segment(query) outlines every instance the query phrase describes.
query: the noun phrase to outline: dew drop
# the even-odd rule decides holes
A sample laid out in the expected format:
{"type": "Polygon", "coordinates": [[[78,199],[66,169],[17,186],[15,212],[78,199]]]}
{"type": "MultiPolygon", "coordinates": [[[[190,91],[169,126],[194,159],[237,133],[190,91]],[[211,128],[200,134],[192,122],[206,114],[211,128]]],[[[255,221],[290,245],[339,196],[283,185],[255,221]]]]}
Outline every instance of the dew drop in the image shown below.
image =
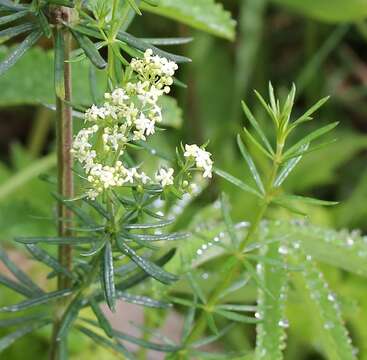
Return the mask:
{"type": "Polygon", "coordinates": [[[213,245],[213,243],[212,242],[208,242],[208,245],[209,247],[213,245]]]}
{"type": "Polygon", "coordinates": [[[254,316],[255,316],[256,319],[262,319],[262,316],[260,312],[255,312],[254,316]]]}
{"type": "Polygon", "coordinates": [[[202,278],[205,280],[207,280],[209,278],[209,274],[205,272],[205,273],[202,274],[202,278]]]}
{"type": "Polygon", "coordinates": [[[215,242],[219,242],[220,240],[218,236],[217,236],[215,237],[214,237],[213,241],[215,242]]]}
{"type": "Polygon", "coordinates": [[[205,244],[202,245],[202,250],[206,250],[208,246],[205,244]]]}
{"type": "Polygon", "coordinates": [[[354,240],[350,237],[348,237],[346,241],[347,246],[351,247],[352,246],[354,245],[354,240]]]}
{"type": "Polygon", "coordinates": [[[306,258],[307,261],[311,261],[312,260],[312,256],[311,255],[307,255],[306,258]]]}
{"type": "Polygon", "coordinates": [[[328,300],[332,302],[334,302],[336,299],[335,295],[331,293],[329,294],[328,295],[328,300]]]}
{"type": "Polygon", "coordinates": [[[300,247],[300,242],[298,241],[294,242],[293,245],[294,249],[299,249],[300,247]]]}
{"type": "Polygon", "coordinates": [[[281,319],[278,323],[279,326],[283,328],[288,328],[289,326],[289,321],[286,319],[281,319]]]}
{"type": "Polygon", "coordinates": [[[198,249],[196,253],[198,254],[196,255],[202,255],[203,253],[204,252],[200,249],[198,249]]]}
{"type": "Polygon", "coordinates": [[[150,153],[153,155],[157,155],[155,154],[157,153],[155,149],[151,149],[150,153]]]}
{"type": "Polygon", "coordinates": [[[278,252],[282,255],[286,255],[290,252],[289,251],[288,247],[287,247],[283,245],[279,247],[278,252]]]}
{"type": "Polygon", "coordinates": [[[324,326],[325,329],[331,329],[335,326],[334,325],[331,321],[329,321],[325,323],[324,326]]]}

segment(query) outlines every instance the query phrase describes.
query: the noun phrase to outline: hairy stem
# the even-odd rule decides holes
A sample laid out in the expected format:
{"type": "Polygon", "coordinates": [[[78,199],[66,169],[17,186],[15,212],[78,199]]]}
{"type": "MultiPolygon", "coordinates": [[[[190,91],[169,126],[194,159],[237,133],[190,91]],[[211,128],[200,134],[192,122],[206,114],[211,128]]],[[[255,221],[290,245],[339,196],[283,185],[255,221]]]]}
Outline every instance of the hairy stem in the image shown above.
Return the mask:
{"type": "MultiPolygon", "coordinates": [[[[65,99],[56,98],[56,109],[57,121],[56,126],[57,148],[58,178],[58,191],[64,198],[72,198],[74,194],[72,167],[72,156],[70,152],[72,145],[72,109],[70,105],[71,101],[71,64],[66,61],[70,59],[71,45],[71,34],[58,24],[55,31],[61,31],[64,39],[64,75],[65,99]]],[[[67,300],[63,299],[58,302],[54,316],[53,336],[51,345],[50,356],[50,360],[57,360],[59,344],[56,340],[56,335],[58,331],[60,320],[63,314],[67,300]]],[[[59,236],[72,236],[70,229],[72,220],[72,212],[66,208],[63,204],[58,203],[58,232],[59,236]]],[[[72,249],[70,245],[61,245],[58,250],[58,257],[60,264],[69,270],[72,268],[72,249]]],[[[71,286],[70,279],[59,273],[58,278],[58,289],[60,290],[71,286]]],[[[58,14],[64,21],[69,22],[71,14],[68,8],[60,7],[58,14]]]]}

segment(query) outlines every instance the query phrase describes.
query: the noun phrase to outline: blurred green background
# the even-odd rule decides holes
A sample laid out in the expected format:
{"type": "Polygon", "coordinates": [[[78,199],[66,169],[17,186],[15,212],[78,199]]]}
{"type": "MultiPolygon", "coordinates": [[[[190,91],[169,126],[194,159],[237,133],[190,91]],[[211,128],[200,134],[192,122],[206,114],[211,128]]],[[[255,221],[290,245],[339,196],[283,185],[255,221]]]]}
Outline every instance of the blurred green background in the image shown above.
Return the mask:
{"type": "MultiPolygon", "coordinates": [[[[306,207],[310,222],[328,227],[367,230],[367,168],[366,163],[367,133],[367,25],[363,20],[367,13],[367,3],[362,0],[275,0],[222,0],[223,6],[237,22],[234,34],[228,15],[223,16],[223,28],[211,27],[213,34],[148,13],[136,19],[129,30],[132,34],[143,37],[189,36],[195,38],[191,43],[175,47],[174,51],[192,58],[193,62],[180,67],[178,78],[188,85],[187,89],[177,87],[173,92],[181,111],[172,99],[166,109],[169,119],[169,134],[159,135],[152,141],[162,150],[172,152],[181,139],[187,143],[203,143],[210,138],[209,148],[217,166],[241,178],[246,176],[246,168],[241,159],[235,143],[235,135],[245,124],[239,101],[244,98],[259,120],[271,134],[271,123],[254,97],[253,88],[265,94],[270,79],[280,95],[285,94],[293,81],[297,87],[296,116],[324,95],[331,95],[330,99],[305,131],[335,121],[341,122],[329,139],[338,139],[327,147],[306,157],[289,179],[285,186],[289,192],[341,202],[338,206],[330,208],[306,207]]],[[[15,235],[36,234],[53,234],[54,223],[48,219],[54,212],[54,204],[44,184],[37,177],[43,173],[53,174],[56,161],[54,154],[54,113],[41,104],[53,104],[52,88],[53,84],[51,44],[45,41],[25,55],[19,63],[0,79],[0,241],[9,244],[15,235]]],[[[366,284],[363,279],[331,268],[323,268],[334,290],[340,294],[349,329],[360,350],[360,359],[367,359],[367,312],[355,309],[367,310],[366,284]]],[[[317,350],[317,337],[301,308],[295,306],[293,315],[298,321],[290,327],[286,359],[323,359],[317,350]]],[[[236,220],[251,219],[256,200],[216,177],[207,191],[190,207],[187,217],[192,217],[201,206],[213,202],[222,190],[229,194],[233,208],[233,215],[236,220]]],[[[88,79],[89,65],[83,62],[73,64],[74,78],[73,90],[75,103],[88,105],[91,101],[88,79]]],[[[0,46],[0,59],[8,52],[8,47],[0,46]]],[[[254,151],[254,155],[266,170],[267,165],[254,151]]],[[[269,216],[289,217],[288,213],[278,213],[269,216]]],[[[5,303],[7,295],[0,291],[0,300],[5,303]]],[[[12,350],[14,359],[20,358],[19,351],[12,350]]],[[[190,23],[200,29],[200,24],[190,23]]],[[[197,1],[204,4],[212,1],[197,1]]]]}

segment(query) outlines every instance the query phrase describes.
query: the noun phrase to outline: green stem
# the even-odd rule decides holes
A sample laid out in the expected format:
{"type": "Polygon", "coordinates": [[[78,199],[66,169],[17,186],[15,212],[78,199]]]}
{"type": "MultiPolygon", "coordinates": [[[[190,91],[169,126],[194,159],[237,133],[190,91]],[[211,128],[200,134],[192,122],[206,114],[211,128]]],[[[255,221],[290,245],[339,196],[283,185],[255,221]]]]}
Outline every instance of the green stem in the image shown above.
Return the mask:
{"type": "MultiPolygon", "coordinates": [[[[68,61],[70,57],[71,47],[71,35],[58,23],[55,31],[61,31],[64,38],[64,73],[65,99],[56,98],[56,109],[57,121],[56,126],[57,148],[58,178],[58,191],[63,197],[68,198],[74,197],[74,193],[72,167],[73,162],[71,153],[72,141],[72,109],[70,105],[71,101],[71,65],[68,61]]],[[[61,319],[67,303],[68,299],[63,299],[57,303],[54,317],[53,334],[50,352],[50,360],[58,360],[59,343],[56,340],[56,335],[58,331],[61,319]]],[[[70,229],[72,220],[72,212],[60,203],[58,205],[58,232],[59,236],[72,236],[70,229]]],[[[58,250],[58,257],[60,264],[69,270],[72,270],[72,249],[70,245],[61,245],[58,250]]],[[[59,273],[58,280],[58,289],[62,289],[71,287],[71,279],[59,273]]],[[[70,21],[71,10],[61,6],[58,10],[63,14],[63,18],[66,22],[70,21]]]]}

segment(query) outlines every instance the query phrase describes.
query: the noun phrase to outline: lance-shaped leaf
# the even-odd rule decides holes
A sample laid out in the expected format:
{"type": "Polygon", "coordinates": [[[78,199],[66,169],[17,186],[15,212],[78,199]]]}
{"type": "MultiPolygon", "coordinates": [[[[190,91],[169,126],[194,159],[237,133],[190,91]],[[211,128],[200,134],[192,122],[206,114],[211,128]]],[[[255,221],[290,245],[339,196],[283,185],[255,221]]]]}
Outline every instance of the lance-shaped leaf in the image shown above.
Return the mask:
{"type": "Polygon", "coordinates": [[[117,243],[120,250],[133,261],[145,272],[155,279],[165,284],[170,284],[178,280],[177,276],[166,271],[162,268],[154,263],[140,256],[132,249],[126,245],[122,239],[118,238],[117,243]]]}
{"type": "Polygon", "coordinates": [[[246,192],[250,193],[260,198],[262,198],[262,196],[259,192],[248,185],[239,179],[224,171],[220,169],[216,168],[214,168],[214,172],[218,175],[222,177],[226,180],[230,182],[234,185],[246,192]]]}
{"type": "Polygon", "coordinates": [[[35,27],[36,26],[32,23],[25,23],[23,24],[22,24],[6,28],[6,29],[0,31],[0,36],[1,40],[7,40],[26,32],[33,30],[35,27]]]}
{"type": "Polygon", "coordinates": [[[153,45],[169,46],[174,45],[180,45],[189,43],[194,39],[191,37],[173,37],[169,38],[142,38],[141,40],[153,45]]]}
{"type": "Polygon", "coordinates": [[[91,200],[87,198],[82,199],[89,205],[95,209],[98,213],[108,220],[110,220],[110,215],[107,211],[99,202],[95,200],[91,200]]]}
{"type": "Polygon", "coordinates": [[[212,343],[217,341],[225,335],[233,328],[234,324],[230,324],[228,325],[218,332],[218,334],[209,336],[201,339],[192,343],[191,346],[195,348],[199,348],[203,346],[206,346],[212,343]]]}
{"type": "Polygon", "coordinates": [[[329,201],[323,200],[307,197],[297,195],[287,194],[283,194],[285,195],[281,195],[276,198],[277,199],[283,202],[302,202],[307,204],[323,206],[333,206],[338,204],[338,202],[333,201],[329,201]]]}
{"type": "Polygon", "coordinates": [[[113,351],[117,355],[121,354],[126,357],[126,359],[130,360],[134,359],[133,355],[120,343],[116,342],[118,341],[113,341],[99,335],[93,331],[85,327],[79,326],[77,326],[78,330],[100,345],[108,349],[113,351]]]}
{"type": "MultiPolygon", "coordinates": [[[[274,155],[274,151],[271,146],[266,136],[262,130],[260,126],[248,107],[244,101],[242,101],[242,107],[245,114],[247,118],[258,134],[260,138],[266,147],[270,154],[274,155]]],[[[266,102],[265,105],[267,106],[266,102]]]]}
{"type": "Polygon", "coordinates": [[[51,28],[47,18],[41,9],[38,12],[38,18],[40,26],[44,34],[47,38],[50,38],[52,34],[51,28]]]}
{"type": "Polygon", "coordinates": [[[260,176],[252,158],[248,152],[239,134],[237,136],[237,143],[239,147],[240,151],[248,166],[251,172],[253,178],[262,194],[264,194],[265,190],[260,176]]]}
{"type": "Polygon", "coordinates": [[[138,224],[140,223],[133,224],[129,224],[123,225],[125,229],[138,230],[149,229],[153,229],[165,227],[171,224],[176,220],[174,219],[168,219],[170,220],[165,220],[154,223],[138,224]]]}
{"type": "Polygon", "coordinates": [[[101,240],[91,237],[18,237],[14,239],[16,240],[14,241],[25,244],[30,244],[43,243],[49,245],[74,245],[74,246],[78,245],[98,243],[101,240]]]}
{"type": "Polygon", "coordinates": [[[189,238],[191,234],[189,233],[180,232],[168,234],[153,234],[149,235],[143,234],[134,234],[126,232],[122,232],[123,236],[129,239],[135,240],[148,241],[146,242],[165,241],[172,241],[184,239],[189,238]]]}
{"type": "MultiPolygon", "coordinates": [[[[285,346],[284,340],[285,338],[285,329],[288,325],[288,321],[285,318],[285,306],[287,295],[287,271],[284,265],[274,268],[272,264],[261,262],[257,269],[260,280],[265,288],[269,290],[273,296],[266,292],[260,288],[258,290],[258,316],[261,320],[257,326],[256,349],[256,358],[266,360],[279,360],[283,359],[283,355],[282,351],[285,346]]],[[[272,243],[267,246],[267,250],[263,249],[261,255],[281,263],[286,264],[284,255],[279,250],[279,243],[272,243]]]]}
{"type": "Polygon", "coordinates": [[[183,1],[167,0],[159,0],[159,6],[152,6],[145,3],[141,3],[141,9],[176,20],[193,27],[230,40],[233,40],[235,35],[235,22],[231,17],[230,13],[224,10],[221,4],[212,0],[187,0],[183,1]]]}
{"type": "Polygon", "coordinates": [[[48,3],[63,6],[73,8],[75,5],[74,1],[72,0],[47,0],[48,3]]]}
{"type": "Polygon", "coordinates": [[[222,213],[226,227],[227,231],[229,235],[233,246],[235,246],[239,243],[235,227],[234,226],[232,219],[230,215],[229,202],[228,198],[223,192],[221,195],[221,207],[222,213]]]}
{"type": "Polygon", "coordinates": [[[7,306],[0,308],[0,312],[15,312],[25,310],[44,304],[54,301],[63,297],[68,296],[72,293],[72,290],[68,289],[63,289],[65,290],[60,290],[52,292],[47,293],[38,297],[35,297],[31,299],[27,300],[24,301],[14,305],[7,306]]]}
{"type": "Polygon", "coordinates": [[[294,154],[299,152],[304,145],[310,143],[318,138],[334,129],[338,124],[338,122],[334,122],[332,123],[315,130],[309,134],[292,146],[285,152],[283,157],[286,158],[294,154]]]}
{"type": "Polygon", "coordinates": [[[108,337],[112,338],[113,336],[113,330],[110,323],[100,308],[98,303],[93,299],[92,298],[89,302],[92,309],[97,319],[99,324],[104,331],[108,337]]]}
{"type": "Polygon", "coordinates": [[[20,282],[25,285],[25,287],[30,289],[33,294],[42,294],[43,290],[24,272],[12,261],[10,259],[5,252],[0,247],[0,259],[9,270],[17,279],[20,282]]]}
{"type": "Polygon", "coordinates": [[[28,251],[32,254],[34,258],[45,264],[51,268],[57,273],[62,274],[70,278],[75,280],[75,276],[66,268],[60,264],[58,260],[49,254],[44,250],[33,244],[27,244],[26,247],[28,251]]]}
{"type": "Polygon", "coordinates": [[[0,276],[0,283],[8,288],[13,290],[18,293],[25,296],[26,297],[33,297],[35,293],[33,291],[26,287],[20,284],[5,276],[1,275],[0,276]]]}
{"type": "Polygon", "coordinates": [[[96,227],[96,225],[92,217],[91,217],[84,211],[73,202],[56,193],[52,193],[53,197],[55,197],[56,200],[60,202],[66,207],[70,210],[83,222],[87,225],[92,227],[96,227]]]}
{"type": "MultiPolygon", "coordinates": [[[[303,153],[302,155],[292,158],[286,162],[280,171],[274,182],[274,187],[278,187],[281,186],[284,181],[303,157],[303,153]]],[[[302,153],[305,151],[309,148],[309,143],[305,143],[300,149],[300,153],[301,151],[302,153]]]]}
{"type": "Polygon", "coordinates": [[[95,66],[100,69],[104,69],[107,65],[106,61],[103,58],[99,53],[95,45],[88,37],[83,35],[77,31],[72,28],[69,28],[73,36],[79,45],[84,51],[86,55],[95,66]]]}
{"type": "Polygon", "coordinates": [[[248,323],[255,324],[260,322],[258,318],[248,316],[231,311],[218,309],[215,309],[214,312],[215,313],[222,316],[227,319],[238,322],[244,323],[248,323]]]}
{"type": "Polygon", "coordinates": [[[83,300],[80,296],[76,296],[73,300],[69,305],[62,317],[56,338],[57,338],[57,341],[65,340],[68,335],[70,329],[74,322],[78,316],[79,312],[83,305],[83,300]]]}
{"type": "Polygon", "coordinates": [[[116,293],[114,277],[114,271],[113,260],[112,247],[110,241],[107,241],[104,250],[103,256],[101,259],[101,271],[100,269],[101,282],[104,293],[105,299],[111,311],[115,312],[116,298],[116,293]]]}
{"type": "Polygon", "coordinates": [[[23,56],[25,52],[31,48],[40,38],[42,35],[42,31],[38,29],[39,30],[35,30],[28,35],[23,42],[14,49],[0,64],[0,76],[4,73],[9,69],[23,56]]]}
{"type": "Polygon", "coordinates": [[[6,0],[0,0],[0,7],[2,7],[6,9],[6,10],[15,11],[21,11],[27,9],[28,5],[16,3],[12,1],[6,0]]]}
{"type": "Polygon", "coordinates": [[[12,327],[13,326],[24,325],[25,323],[34,322],[38,322],[43,319],[47,318],[47,314],[41,313],[37,313],[39,314],[34,314],[26,316],[22,316],[13,318],[9,318],[0,320],[0,328],[12,327]]]}
{"type": "Polygon", "coordinates": [[[125,301],[136,305],[141,305],[147,307],[155,308],[166,309],[171,307],[171,304],[167,302],[163,301],[159,301],[146,296],[139,295],[135,295],[120,291],[116,291],[116,297],[125,301]]]}
{"type": "Polygon", "coordinates": [[[322,274],[318,269],[316,263],[309,259],[299,253],[298,256],[298,260],[303,264],[304,268],[301,274],[304,282],[312,300],[311,301],[315,308],[314,312],[320,319],[323,326],[323,330],[327,333],[325,348],[327,354],[327,358],[338,360],[356,360],[357,358],[348,331],[345,326],[342,317],[335,295],[331,292],[327,283],[322,274]]]}
{"type": "Polygon", "coordinates": [[[23,17],[29,13],[29,11],[28,10],[24,10],[22,11],[16,12],[12,14],[0,17],[0,25],[2,26],[19,19],[23,17]]]}
{"type": "Polygon", "coordinates": [[[136,0],[127,0],[132,9],[139,15],[143,15],[142,14],[140,10],[139,7],[135,1],[136,0]]]}
{"type": "Polygon", "coordinates": [[[28,326],[19,329],[5,336],[0,339],[0,352],[7,348],[17,340],[22,337],[32,332],[41,328],[50,323],[50,319],[45,321],[41,321],[35,324],[32,324],[28,326]]]}
{"type": "Polygon", "coordinates": [[[64,63],[65,59],[64,52],[64,40],[63,33],[61,29],[57,29],[55,33],[54,62],[54,73],[55,93],[61,100],[65,100],[65,92],[64,71],[64,63]]]}

